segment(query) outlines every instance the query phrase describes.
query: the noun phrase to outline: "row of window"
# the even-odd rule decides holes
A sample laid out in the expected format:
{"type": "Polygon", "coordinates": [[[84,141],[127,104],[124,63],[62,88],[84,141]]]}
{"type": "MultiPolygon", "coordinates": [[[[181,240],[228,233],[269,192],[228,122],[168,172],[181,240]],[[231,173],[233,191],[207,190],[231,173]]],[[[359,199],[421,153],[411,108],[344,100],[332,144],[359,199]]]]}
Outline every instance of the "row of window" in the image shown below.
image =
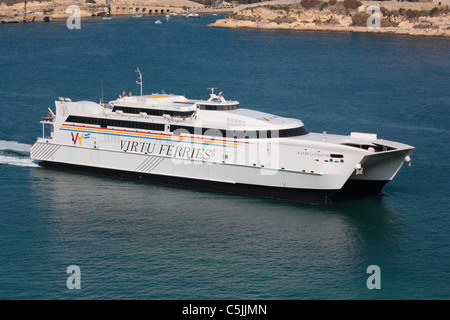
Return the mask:
{"type": "MultiPolygon", "coordinates": [[[[185,133],[218,137],[225,137],[235,139],[253,138],[258,139],[299,136],[304,135],[309,133],[308,129],[304,126],[295,128],[268,131],[264,130],[257,130],[245,131],[243,130],[233,131],[221,129],[204,128],[180,125],[170,125],[170,131],[176,134],[185,133]]],[[[66,122],[99,125],[103,128],[112,127],[139,129],[157,131],[165,131],[165,124],[134,121],[128,121],[111,119],[75,116],[72,115],[67,118],[66,122]]]]}
{"type": "MultiPolygon", "coordinates": [[[[120,110],[125,113],[134,114],[146,113],[149,115],[157,116],[161,116],[164,114],[168,114],[171,116],[175,116],[190,117],[195,111],[189,110],[191,111],[181,111],[165,110],[151,109],[131,107],[119,106],[113,106],[113,112],[120,110]]],[[[236,110],[237,108],[237,104],[233,105],[217,105],[199,104],[198,107],[202,110],[213,110],[217,111],[236,110]]]]}
{"type": "Polygon", "coordinates": [[[75,116],[72,115],[67,118],[67,122],[87,124],[94,125],[98,125],[103,128],[112,127],[116,127],[127,128],[148,130],[163,131],[165,130],[165,125],[158,123],[153,123],[134,121],[116,120],[114,119],[96,118],[91,117],[75,116]]]}
{"type": "Polygon", "coordinates": [[[114,106],[112,111],[114,112],[119,110],[125,112],[123,113],[135,114],[146,113],[147,115],[158,116],[162,116],[163,114],[167,114],[171,116],[178,117],[190,117],[196,111],[180,111],[164,110],[152,109],[138,108],[130,107],[118,106],[114,106]]]}
{"type": "Polygon", "coordinates": [[[199,109],[204,110],[210,110],[221,111],[232,110],[236,110],[238,105],[237,104],[231,105],[218,105],[220,104],[214,105],[202,104],[198,104],[199,109]]]}

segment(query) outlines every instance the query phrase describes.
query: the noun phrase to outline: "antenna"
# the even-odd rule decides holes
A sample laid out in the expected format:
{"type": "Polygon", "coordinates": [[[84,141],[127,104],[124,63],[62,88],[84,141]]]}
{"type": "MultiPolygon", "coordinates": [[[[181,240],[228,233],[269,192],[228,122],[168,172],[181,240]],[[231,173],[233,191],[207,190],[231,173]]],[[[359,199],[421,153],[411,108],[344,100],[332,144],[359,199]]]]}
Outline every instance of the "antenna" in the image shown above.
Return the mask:
{"type": "Polygon", "coordinates": [[[139,67],[136,68],[138,69],[134,71],[139,73],[139,80],[141,81],[136,81],[137,84],[140,85],[140,93],[141,97],[143,95],[142,90],[142,86],[143,82],[142,75],[140,71],[139,67]]]}

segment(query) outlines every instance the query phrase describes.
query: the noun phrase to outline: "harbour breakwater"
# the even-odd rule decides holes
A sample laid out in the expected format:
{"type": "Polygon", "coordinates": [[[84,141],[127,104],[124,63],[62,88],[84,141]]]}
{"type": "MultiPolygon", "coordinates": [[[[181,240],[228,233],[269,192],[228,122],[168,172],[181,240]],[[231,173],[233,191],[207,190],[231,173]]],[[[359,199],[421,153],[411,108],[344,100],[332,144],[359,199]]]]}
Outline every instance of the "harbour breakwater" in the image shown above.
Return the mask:
{"type": "Polygon", "coordinates": [[[349,0],[340,1],[334,0],[302,0],[301,2],[292,4],[270,4],[254,6],[235,10],[233,13],[207,26],[213,27],[232,28],[244,28],[282,30],[315,31],[360,32],[386,33],[423,36],[435,36],[450,37],[450,11],[448,5],[429,3],[385,2],[349,0]]]}

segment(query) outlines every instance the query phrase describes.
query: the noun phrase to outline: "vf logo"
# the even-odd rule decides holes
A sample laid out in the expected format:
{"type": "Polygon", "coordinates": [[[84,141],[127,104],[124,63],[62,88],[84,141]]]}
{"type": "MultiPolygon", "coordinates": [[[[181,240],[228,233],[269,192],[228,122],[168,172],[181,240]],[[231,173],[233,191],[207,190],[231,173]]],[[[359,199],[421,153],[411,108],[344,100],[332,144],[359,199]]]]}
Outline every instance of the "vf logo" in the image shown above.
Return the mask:
{"type": "Polygon", "coordinates": [[[366,273],[371,274],[368,278],[366,282],[367,288],[371,290],[374,289],[381,289],[381,272],[379,266],[375,265],[370,265],[367,269],[366,273]]]}
{"type": "Polygon", "coordinates": [[[67,274],[70,274],[66,282],[67,288],[71,290],[76,289],[81,289],[81,273],[80,268],[76,265],[70,265],[67,269],[67,274]]]}
{"type": "Polygon", "coordinates": [[[78,144],[82,145],[82,139],[88,139],[90,138],[90,134],[82,134],[80,137],[78,132],[75,136],[73,132],[71,132],[72,142],[75,144],[80,143],[78,144]]]}

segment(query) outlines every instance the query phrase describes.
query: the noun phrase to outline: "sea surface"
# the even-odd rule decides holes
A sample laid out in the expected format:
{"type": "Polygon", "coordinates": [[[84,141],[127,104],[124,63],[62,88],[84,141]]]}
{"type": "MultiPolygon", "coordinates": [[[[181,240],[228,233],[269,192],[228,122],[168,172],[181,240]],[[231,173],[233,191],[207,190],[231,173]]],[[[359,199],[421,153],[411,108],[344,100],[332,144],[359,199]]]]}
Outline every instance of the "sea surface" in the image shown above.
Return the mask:
{"type": "Polygon", "coordinates": [[[0,25],[0,299],[276,299],[291,300],[314,299],[450,299],[449,173],[450,163],[450,39],[374,34],[240,30],[208,28],[204,26],[218,18],[211,15],[196,19],[177,17],[161,24],[153,24],[157,17],[99,19],[81,19],[81,29],[69,30],[64,22],[0,25]],[[238,99],[243,107],[302,119],[310,131],[347,134],[352,131],[377,133],[379,137],[416,146],[410,167],[405,165],[384,190],[385,194],[344,202],[334,206],[314,206],[250,197],[186,189],[42,168],[29,159],[29,148],[42,132],[40,120],[59,97],[69,97],[73,100],[112,101],[123,91],[138,94],[136,66],[143,72],[144,93],[165,92],[207,99],[212,86],[229,99],[238,99]],[[68,267],[74,265],[80,268],[80,289],[67,289],[68,267]],[[371,265],[379,266],[380,289],[368,289],[371,265]]]}

